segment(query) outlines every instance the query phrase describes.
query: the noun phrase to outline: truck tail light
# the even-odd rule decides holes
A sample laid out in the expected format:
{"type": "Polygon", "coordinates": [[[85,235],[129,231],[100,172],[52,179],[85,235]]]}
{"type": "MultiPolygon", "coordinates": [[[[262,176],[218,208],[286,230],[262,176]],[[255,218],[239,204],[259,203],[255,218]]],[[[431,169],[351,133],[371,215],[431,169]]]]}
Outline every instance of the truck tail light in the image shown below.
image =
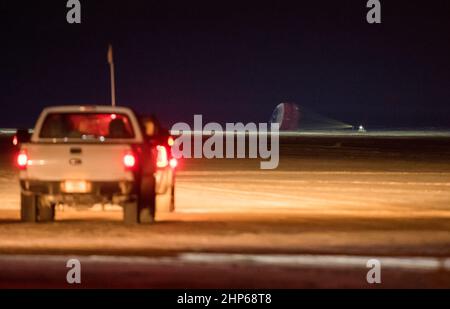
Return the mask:
{"type": "Polygon", "coordinates": [[[134,168],[136,164],[136,160],[135,155],[131,152],[127,152],[123,157],[123,163],[126,169],[132,169],[134,168]]]}
{"type": "Polygon", "coordinates": [[[28,164],[28,156],[26,150],[21,150],[17,156],[17,158],[16,162],[19,168],[22,169],[26,169],[26,168],[28,164]]]}
{"type": "Polygon", "coordinates": [[[157,151],[157,157],[156,164],[158,168],[162,168],[167,167],[169,163],[168,158],[167,150],[166,147],[159,145],[156,147],[157,151]]]}

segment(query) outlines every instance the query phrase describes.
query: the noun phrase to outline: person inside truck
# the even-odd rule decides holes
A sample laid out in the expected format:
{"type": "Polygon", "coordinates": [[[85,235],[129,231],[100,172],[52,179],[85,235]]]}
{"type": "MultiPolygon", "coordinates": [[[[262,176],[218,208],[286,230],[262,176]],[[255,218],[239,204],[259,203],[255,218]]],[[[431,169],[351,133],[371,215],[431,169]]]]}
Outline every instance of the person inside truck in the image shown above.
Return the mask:
{"type": "Polygon", "coordinates": [[[112,138],[127,138],[129,134],[128,135],[125,124],[121,118],[115,118],[117,119],[113,119],[109,124],[109,137],[112,138]]]}

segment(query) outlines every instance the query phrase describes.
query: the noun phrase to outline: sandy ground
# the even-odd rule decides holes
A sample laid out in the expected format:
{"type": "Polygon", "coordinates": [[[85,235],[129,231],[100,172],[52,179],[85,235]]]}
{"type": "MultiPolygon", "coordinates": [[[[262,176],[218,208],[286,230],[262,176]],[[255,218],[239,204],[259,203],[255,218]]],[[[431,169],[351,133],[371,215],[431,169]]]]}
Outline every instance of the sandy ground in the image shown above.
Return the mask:
{"type": "MultiPolygon", "coordinates": [[[[447,139],[407,139],[393,140],[371,139],[314,139],[302,138],[283,143],[280,167],[273,171],[260,171],[258,160],[193,160],[183,162],[178,176],[176,198],[177,212],[173,214],[159,214],[155,225],[123,226],[120,211],[77,211],[66,209],[57,213],[57,222],[49,224],[23,224],[18,221],[18,186],[15,172],[5,163],[0,174],[0,253],[9,254],[106,255],[139,256],[176,256],[183,252],[265,254],[324,254],[378,257],[386,256],[403,257],[450,257],[450,147],[447,139]]],[[[308,272],[304,280],[282,279],[277,287],[333,287],[323,276],[343,276],[342,286],[364,287],[362,283],[345,285],[353,280],[343,274],[352,274],[332,267],[325,273],[312,267],[303,268],[296,266],[297,271],[308,272]],[[323,278],[318,282],[305,280],[308,278],[323,278]]],[[[406,287],[450,287],[447,279],[448,271],[443,270],[424,285],[410,285],[406,287]]],[[[405,287],[404,276],[399,276],[403,279],[393,280],[389,286],[405,287]]],[[[188,284],[179,277],[179,281],[171,282],[172,286],[198,286],[194,283],[188,284]]],[[[224,262],[222,271],[229,272],[235,263],[224,262]]],[[[237,286],[232,284],[219,280],[222,286],[237,286]]],[[[414,272],[409,271],[407,277],[421,276],[414,272]]],[[[149,286],[166,286],[153,282],[149,286]]],[[[4,155],[3,163],[9,161],[8,156],[4,155]]],[[[389,275],[397,278],[398,274],[393,273],[389,275]]]]}

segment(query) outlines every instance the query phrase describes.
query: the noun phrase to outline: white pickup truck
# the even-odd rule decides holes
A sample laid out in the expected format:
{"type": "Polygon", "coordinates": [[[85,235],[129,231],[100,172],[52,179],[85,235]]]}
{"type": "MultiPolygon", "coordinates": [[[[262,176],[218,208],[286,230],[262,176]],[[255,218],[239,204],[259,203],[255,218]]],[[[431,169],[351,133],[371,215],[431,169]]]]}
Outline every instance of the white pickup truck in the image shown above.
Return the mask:
{"type": "Polygon", "coordinates": [[[160,140],[146,136],[144,127],[131,109],[124,107],[98,106],[61,106],[47,108],[43,110],[29,139],[21,142],[16,162],[20,170],[21,204],[21,219],[26,222],[53,221],[55,217],[55,206],[59,204],[78,206],[94,205],[96,203],[113,203],[123,206],[124,223],[141,223],[154,221],[156,211],[165,212],[174,210],[174,186],[175,164],[171,163],[169,146],[160,140]]]}

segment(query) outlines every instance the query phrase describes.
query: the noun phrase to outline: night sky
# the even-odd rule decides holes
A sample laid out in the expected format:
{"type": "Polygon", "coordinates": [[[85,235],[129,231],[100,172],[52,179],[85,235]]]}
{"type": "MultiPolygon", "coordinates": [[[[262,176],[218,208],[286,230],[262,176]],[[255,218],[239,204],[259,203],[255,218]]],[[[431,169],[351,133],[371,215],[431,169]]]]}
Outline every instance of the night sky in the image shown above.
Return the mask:
{"type": "Polygon", "coordinates": [[[450,1],[382,1],[382,25],[371,25],[366,22],[366,1],[215,1],[114,1],[82,0],[82,24],[66,23],[66,1],[26,1],[0,0],[0,105],[0,127],[31,127],[41,109],[49,105],[82,104],[110,104],[109,70],[106,58],[107,45],[110,41],[114,46],[118,104],[131,106],[141,113],[156,113],[168,125],[181,120],[192,121],[194,114],[204,114],[205,121],[232,122],[267,121],[276,105],[284,101],[295,102],[324,115],[353,124],[363,123],[368,127],[450,127],[450,1]]]}

